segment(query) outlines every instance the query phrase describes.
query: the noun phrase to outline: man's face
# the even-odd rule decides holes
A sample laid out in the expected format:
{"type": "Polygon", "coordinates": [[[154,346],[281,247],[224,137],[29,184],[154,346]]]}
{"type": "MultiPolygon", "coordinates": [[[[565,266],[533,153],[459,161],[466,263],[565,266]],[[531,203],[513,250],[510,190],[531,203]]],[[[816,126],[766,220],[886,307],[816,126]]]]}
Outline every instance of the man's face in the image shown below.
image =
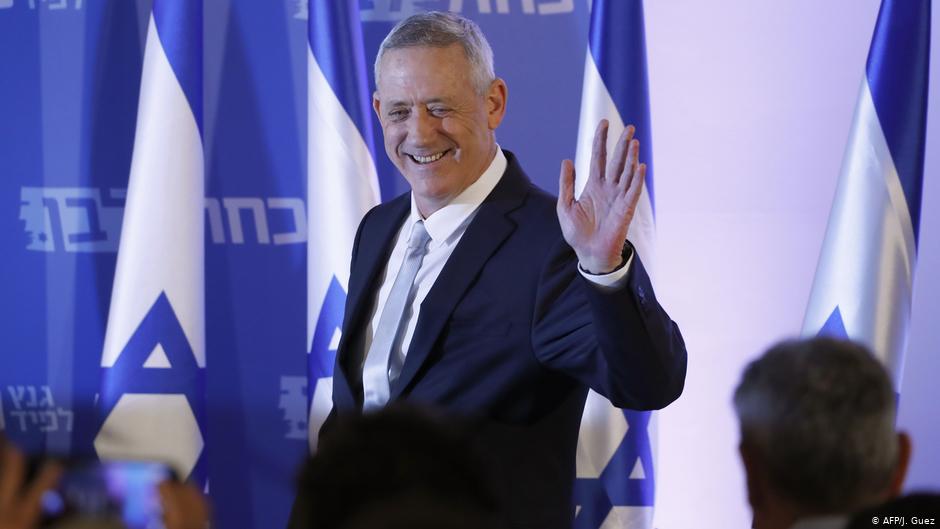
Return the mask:
{"type": "Polygon", "coordinates": [[[485,95],[480,95],[473,86],[470,65],[461,46],[456,44],[444,48],[424,47],[408,47],[386,51],[380,63],[380,78],[373,101],[374,108],[382,124],[387,155],[410,184],[420,212],[426,217],[448,203],[477,179],[491,162],[496,150],[494,131],[501,121],[505,110],[506,88],[502,80],[493,81],[485,95]]]}

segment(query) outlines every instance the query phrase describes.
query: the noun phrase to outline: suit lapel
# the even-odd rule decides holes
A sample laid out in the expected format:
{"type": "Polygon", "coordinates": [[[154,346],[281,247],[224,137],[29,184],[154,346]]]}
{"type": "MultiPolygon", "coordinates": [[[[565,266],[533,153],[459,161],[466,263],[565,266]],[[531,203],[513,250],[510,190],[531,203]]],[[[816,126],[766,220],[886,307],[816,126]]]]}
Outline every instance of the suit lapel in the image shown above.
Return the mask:
{"type": "Polygon", "coordinates": [[[380,274],[385,268],[399,228],[410,210],[410,194],[406,193],[374,211],[373,218],[366,218],[367,225],[362,228],[361,239],[358,243],[356,261],[350,275],[350,282],[344,318],[343,330],[337,352],[337,366],[341,371],[341,379],[334,377],[334,400],[352,406],[361,405],[361,393],[357,390],[361,382],[361,363],[363,352],[355,350],[355,344],[361,344],[361,337],[367,326],[367,319],[371,314],[371,309],[380,286],[380,274]]]}
{"type": "Polygon", "coordinates": [[[507,214],[521,206],[527,193],[529,182],[511,153],[505,152],[509,162],[507,169],[499,183],[484,201],[422,303],[419,317],[400,376],[391,389],[390,400],[397,399],[408,386],[424,363],[457,304],[491,256],[514,230],[516,225],[507,214]]]}

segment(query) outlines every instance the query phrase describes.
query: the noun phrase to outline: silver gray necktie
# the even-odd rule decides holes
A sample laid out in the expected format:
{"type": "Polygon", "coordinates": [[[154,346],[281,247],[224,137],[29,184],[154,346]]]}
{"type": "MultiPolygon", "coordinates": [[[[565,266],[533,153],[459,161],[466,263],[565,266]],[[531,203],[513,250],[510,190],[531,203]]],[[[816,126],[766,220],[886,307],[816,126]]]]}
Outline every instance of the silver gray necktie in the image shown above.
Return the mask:
{"type": "Polygon", "coordinates": [[[363,367],[364,410],[369,410],[384,406],[390,398],[390,377],[393,382],[400,372],[402,361],[397,350],[400,346],[403,316],[413,300],[415,278],[420,267],[430,239],[422,220],[413,225],[404,259],[385,304],[363,367]]]}

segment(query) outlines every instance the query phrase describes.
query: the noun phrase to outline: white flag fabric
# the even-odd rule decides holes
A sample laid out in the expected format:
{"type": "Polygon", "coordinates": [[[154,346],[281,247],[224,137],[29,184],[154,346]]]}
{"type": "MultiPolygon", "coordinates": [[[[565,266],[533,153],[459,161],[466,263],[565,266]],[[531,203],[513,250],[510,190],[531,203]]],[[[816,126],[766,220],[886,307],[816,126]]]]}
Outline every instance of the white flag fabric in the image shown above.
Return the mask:
{"type": "Polygon", "coordinates": [[[154,0],[148,27],[139,98],[137,125],[116,269],[102,357],[102,383],[98,402],[102,424],[93,444],[102,459],[128,458],[165,460],[182,476],[206,483],[205,366],[204,221],[204,157],[202,139],[202,3],[185,0],[154,0]]]}
{"type": "MultiPolygon", "coordinates": [[[[593,0],[588,50],[586,55],[576,161],[576,195],[583,190],[588,175],[594,132],[601,118],[609,120],[608,153],[612,151],[626,125],[634,124],[640,145],[640,160],[647,164],[646,182],[627,237],[652,277],[655,260],[654,249],[655,236],[653,171],[643,9],[641,0],[593,0]]],[[[590,390],[581,423],[577,453],[577,480],[575,486],[575,529],[651,529],[655,494],[654,464],[655,434],[655,413],[616,409],[602,396],[590,390]]]]}
{"type": "Polygon", "coordinates": [[[857,340],[871,348],[891,373],[895,388],[899,392],[910,313],[921,195],[926,122],[930,35],[930,0],[884,0],[880,9],[859,94],[855,113],[803,327],[804,335],[826,335],[857,340]]]}
{"type": "Polygon", "coordinates": [[[311,0],[309,4],[308,92],[308,204],[310,235],[308,243],[308,391],[310,400],[309,437],[311,450],[315,450],[319,429],[332,407],[332,377],[336,351],[339,341],[348,286],[350,258],[355,234],[360,221],[367,211],[380,202],[380,194],[373,156],[371,119],[358,0],[323,1],[311,0]]]}

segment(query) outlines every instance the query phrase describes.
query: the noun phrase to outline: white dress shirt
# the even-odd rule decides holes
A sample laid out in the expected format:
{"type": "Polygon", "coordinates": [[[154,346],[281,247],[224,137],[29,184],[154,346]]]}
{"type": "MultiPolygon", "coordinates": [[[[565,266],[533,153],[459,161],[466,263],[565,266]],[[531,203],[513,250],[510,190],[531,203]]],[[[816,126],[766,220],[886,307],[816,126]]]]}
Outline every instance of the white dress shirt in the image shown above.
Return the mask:
{"type": "MultiPolygon", "coordinates": [[[[454,250],[485,199],[498,184],[507,166],[507,160],[499,146],[490,165],[478,179],[449,203],[424,219],[424,225],[431,239],[414,282],[415,293],[412,304],[406,307],[402,317],[403,327],[400,347],[396,347],[390,354],[398,357],[398,366],[403,365],[419,318],[421,305],[454,250]]],[[[403,264],[408,243],[413,226],[422,219],[412,193],[410,213],[400,228],[383,274],[380,288],[371,313],[370,323],[365,334],[364,351],[369,351],[385,305],[399,270],[403,264]]],[[[623,286],[632,260],[632,255],[626,265],[608,274],[598,275],[588,274],[578,267],[581,273],[600,288],[619,288],[623,286]]],[[[369,389],[382,382],[364,373],[363,384],[366,396],[375,393],[369,389]]],[[[365,402],[365,408],[381,407],[384,403],[365,402]]]]}

